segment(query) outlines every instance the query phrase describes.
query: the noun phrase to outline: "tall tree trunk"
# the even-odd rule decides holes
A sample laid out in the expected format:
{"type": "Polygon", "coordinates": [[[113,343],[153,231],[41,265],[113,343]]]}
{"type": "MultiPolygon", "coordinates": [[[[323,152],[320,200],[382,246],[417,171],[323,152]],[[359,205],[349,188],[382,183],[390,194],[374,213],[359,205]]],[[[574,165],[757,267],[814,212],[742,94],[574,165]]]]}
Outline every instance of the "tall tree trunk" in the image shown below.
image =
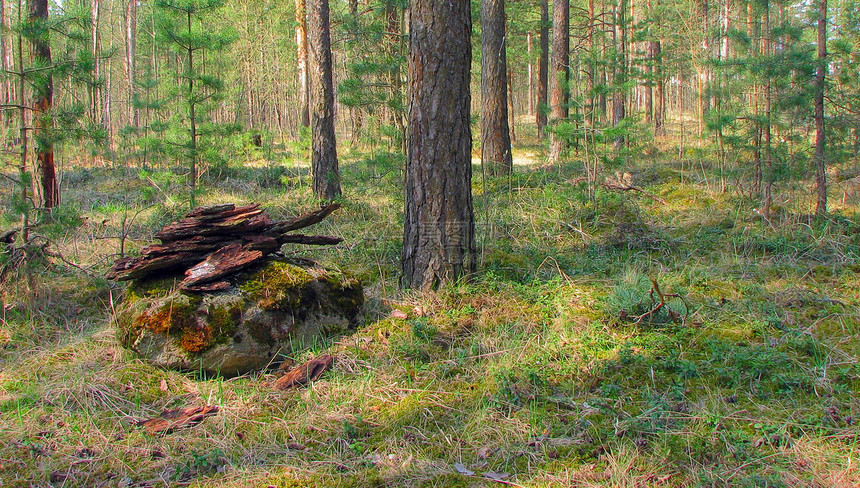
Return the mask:
{"type": "MultiPolygon", "coordinates": [[[[47,208],[53,208],[59,205],[60,198],[54,160],[53,141],[53,127],[51,113],[53,102],[53,78],[49,68],[33,85],[34,135],[37,165],[40,176],[43,204],[47,208]]],[[[52,63],[49,41],[48,14],[48,0],[29,0],[29,20],[38,26],[31,40],[32,44],[33,65],[50,67],[52,63]]]]}
{"type": "Polygon", "coordinates": [[[316,196],[321,200],[332,201],[341,195],[340,179],[338,165],[334,121],[334,95],[328,0],[307,0],[310,58],[312,118],[311,122],[312,136],[312,159],[313,189],[316,196]]]}
{"type": "MultiPolygon", "coordinates": [[[[195,91],[194,62],[194,55],[195,51],[192,44],[185,45],[187,58],[187,99],[189,106],[190,138],[190,165],[191,165],[189,177],[190,197],[190,205],[192,208],[196,206],[196,189],[199,176],[198,159],[196,106],[198,102],[195,91]]],[[[192,36],[192,15],[191,10],[186,11],[187,29],[187,35],[192,36]]]]}
{"type": "Polygon", "coordinates": [[[492,175],[510,174],[512,167],[511,141],[508,117],[508,86],[506,53],[504,0],[482,0],[481,7],[482,41],[482,73],[481,80],[482,124],[482,137],[481,158],[482,162],[492,175]]]}
{"type": "Polygon", "coordinates": [[[125,64],[127,83],[128,111],[128,123],[133,127],[138,128],[140,123],[139,116],[139,108],[135,105],[136,89],[136,57],[137,35],[137,6],[138,0],[127,0],[125,7],[124,25],[125,33],[125,64]]]}
{"type": "MultiPolygon", "coordinates": [[[[552,63],[551,94],[551,121],[555,127],[568,118],[569,84],[569,0],[554,0],[553,5],[553,40],[552,63]]],[[[550,141],[550,162],[559,163],[567,146],[566,134],[559,135],[552,131],[550,141]]]]}
{"type": "MultiPolygon", "coordinates": [[[[769,219],[771,214],[772,193],[773,179],[774,181],[772,154],[772,123],[771,125],[772,85],[769,74],[765,79],[764,84],[764,103],[765,107],[763,135],[764,157],[764,167],[763,171],[764,185],[761,208],[760,212],[765,219],[769,219]]],[[[770,26],[770,6],[765,4],[763,18],[762,46],[761,50],[766,59],[772,55],[772,34],[770,26]]]]}
{"type": "MultiPolygon", "coordinates": [[[[626,90],[625,86],[627,79],[627,35],[626,0],[618,0],[614,18],[614,39],[616,43],[617,57],[614,69],[615,69],[614,81],[615,87],[613,98],[613,126],[617,126],[626,116],[626,90]]],[[[619,150],[625,145],[626,139],[624,135],[618,135],[614,143],[615,150],[619,150]]]]}
{"type": "Polygon", "coordinates": [[[103,113],[101,103],[101,64],[99,58],[99,36],[100,14],[101,7],[100,0],[91,0],[90,6],[91,10],[90,53],[93,60],[93,70],[92,75],[95,82],[91,87],[90,94],[90,104],[91,118],[97,125],[103,125],[102,117],[103,113]]]}
{"type": "Polygon", "coordinates": [[[818,65],[816,69],[815,86],[814,116],[816,129],[815,162],[816,170],[817,203],[815,213],[816,217],[820,219],[826,215],[827,209],[826,162],[825,155],[825,132],[824,107],[825,79],[827,68],[827,49],[826,45],[827,27],[827,0],[819,0],[818,7],[817,31],[818,37],[818,65]]]}
{"type": "Polygon", "coordinates": [[[409,51],[409,141],[405,180],[405,210],[402,264],[404,286],[425,290],[451,282],[475,270],[476,260],[474,217],[471,189],[470,78],[471,52],[470,36],[471,28],[470,4],[468,0],[411,0],[409,51]]]}
{"type": "Polygon", "coordinates": [[[296,24],[297,60],[297,69],[299,81],[299,98],[300,126],[305,127],[310,127],[309,96],[310,92],[308,74],[308,48],[307,25],[307,16],[305,0],[295,0],[296,8],[295,14],[296,24]]]}
{"type": "MultiPolygon", "coordinates": [[[[644,94],[645,118],[647,122],[652,122],[654,117],[653,89],[655,82],[655,46],[656,42],[653,38],[653,32],[649,32],[647,37],[652,38],[647,41],[646,54],[646,78],[644,94]]],[[[653,22],[652,7],[651,0],[647,0],[645,14],[648,21],[649,25],[653,22]]]]}
{"type": "Polygon", "coordinates": [[[595,99],[594,95],[595,81],[595,59],[596,55],[595,48],[595,7],[594,0],[588,0],[588,26],[587,30],[588,50],[587,75],[587,97],[588,111],[592,115],[585,120],[594,120],[593,113],[595,109],[595,99]]]}
{"type": "MultiPolygon", "coordinates": [[[[404,23],[401,17],[403,13],[402,9],[398,9],[394,2],[386,2],[385,11],[387,27],[387,46],[391,59],[397,59],[402,51],[402,47],[403,38],[401,31],[404,23]]],[[[400,99],[402,95],[402,88],[400,63],[392,63],[389,72],[391,91],[391,101],[398,100],[393,106],[401,107],[400,99]]],[[[404,154],[407,152],[406,143],[406,123],[402,110],[391,108],[391,118],[393,123],[398,129],[400,136],[400,147],[404,154]]]]}
{"type": "Polygon", "coordinates": [[[662,61],[662,41],[658,40],[653,43],[654,54],[655,84],[656,89],[654,113],[654,121],[655,135],[660,136],[665,135],[666,99],[664,88],[665,84],[664,73],[662,61]]]}
{"type": "Polygon", "coordinates": [[[547,105],[548,83],[549,51],[549,27],[548,0],[540,0],[541,17],[539,38],[540,50],[538,68],[538,76],[537,99],[536,122],[537,130],[539,139],[544,136],[544,129],[547,123],[547,105]]]}
{"type": "Polygon", "coordinates": [[[7,42],[7,34],[6,5],[5,0],[0,0],[0,68],[3,74],[2,79],[2,103],[8,105],[12,104],[14,98],[11,79],[8,75],[12,68],[11,57],[11,50],[7,42]]]}
{"type": "Polygon", "coordinates": [[[534,115],[534,87],[532,55],[532,34],[527,32],[527,54],[528,62],[527,71],[528,97],[527,112],[529,116],[534,115]]]}
{"type": "Polygon", "coordinates": [[[508,113],[508,117],[510,132],[511,145],[516,144],[517,141],[515,128],[516,122],[515,106],[514,102],[513,79],[513,72],[511,67],[509,65],[507,72],[507,91],[508,113]]]}

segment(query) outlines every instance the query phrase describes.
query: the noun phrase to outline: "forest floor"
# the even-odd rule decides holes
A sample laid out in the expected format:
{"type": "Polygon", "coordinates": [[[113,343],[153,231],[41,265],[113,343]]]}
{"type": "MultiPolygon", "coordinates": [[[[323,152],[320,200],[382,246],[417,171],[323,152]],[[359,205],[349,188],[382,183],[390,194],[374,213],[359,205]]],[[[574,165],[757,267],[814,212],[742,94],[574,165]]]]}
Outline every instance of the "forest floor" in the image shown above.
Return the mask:
{"type": "MultiPolygon", "coordinates": [[[[275,392],[271,371],[227,379],[159,370],[117,345],[110,316],[125,287],[99,278],[122,249],[129,253],[150,242],[156,229],[187,211],[180,178],[169,172],[106,167],[69,167],[63,174],[64,207],[36,229],[67,262],[55,258],[9,269],[3,284],[0,329],[0,486],[411,487],[785,486],[852,487],[860,485],[860,226],[856,204],[833,192],[833,213],[823,222],[810,221],[807,182],[779,183],[774,216],[767,221],[756,213],[757,200],[742,194],[736,181],[727,180],[724,193],[718,169],[704,160],[654,156],[618,170],[631,172],[635,184],[666,202],[635,191],[619,192],[596,186],[590,197],[581,162],[551,168],[521,153],[513,176],[488,180],[475,167],[475,200],[480,270],[472,279],[430,294],[406,292],[397,287],[402,220],[402,163],[382,150],[373,155],[342,152],[344,206],[314,231],[345,238],[343,245],[321,249],[286,249],[333,264],[358,276],[365,283],[366,303],[362,323],[353,333],[296,353],[299,362],[327,351],[337,357],[334,368],[306,389],[275,392]],[[214,404],[220,411],[196,426],[162,436],[149,435],[135,423],[170,408],[214,404]]],[[[208,173],[199,204],[261,202],[275,219],[314,207],[306,170],[287,164],[242,165],[208,173]]]]}

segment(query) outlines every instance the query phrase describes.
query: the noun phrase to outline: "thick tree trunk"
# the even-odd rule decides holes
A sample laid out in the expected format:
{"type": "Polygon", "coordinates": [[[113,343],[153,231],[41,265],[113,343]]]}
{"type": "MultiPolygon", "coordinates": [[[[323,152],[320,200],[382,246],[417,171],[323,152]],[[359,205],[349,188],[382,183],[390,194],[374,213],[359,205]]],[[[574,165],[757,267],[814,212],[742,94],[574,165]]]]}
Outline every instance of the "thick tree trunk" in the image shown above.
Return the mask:
{"type": "Polygon", "coordinates": [[[471,28],[470,4],[468,0],[411,0],[409,52],[409,141],[405,180],[405,213],[402,264],[404,286],[425,290],[451,282],[475,270],[476,260],[474,217],[471,189],[470,78],[471,52],[470,38],[471,28]]]}
{"type": "Polygon", "coordinates": [[[297,60],[297,69],[299,81],[299,99],[300,125],[305,128],[310,126],[309,98],[308,57],[307,18],[305,0],[295,0],[296,8],[295,14],[296,24],[297,60]]]}
{"type": "MultiPolygon", "coordinates": [[[[53,141],[51,112],[53,103],[53,78],[50,71],[46,71],[34,84],[33,91],[34,129],[33,133],[36,147],[36,157],[38,170],[40,177],[43,203],[46,208],[53,208],[59,205],[60,197],[54,161],[53,141]]],[[[29,15],[30,21],[40,25],[38,29],[38,34],[32,37],[32,55],[35,66],[50,66],[52,62],[48,36],[49,31],[46,25],[48,18],[48,0],[29,0],[29,15]]]]}
{"type": "Polygon", "coordinates": [[[338,165],[334,124],[334,99],[332,61],[329,24],[329,0],[307,0],[309,33],[308,34],[310,51],[312,120],[312,159],[313,189],[316,196],[322,200],[331,201],[341,196],[340,179],[338,165]]]}
{"type": "Polygon", "coordinates": [[[482,137],[481,158],[483,166],[493,175],[510,174],[512,167],[511,141],[508,117],[508,86],[506,53],[504,0],[482,0],[481,9],[482,37],[482,73],[481,80],[482,124],[482,137]]]}
{"type": "MultiPolygon", "coordinates": [[[[551,94],[551,121],[554,127],[568,118],[569,82],[569,0],[554,0],[553,5],[553,40],[552,63],[551,94]]],[[[564,134],[559,135],[553,130],[550,141],[550,161],[557,163],[561,161],[563,152],[567,149],[567,140],[564,134]]]]}
{"type": "Polygon", "coordinates": [[[544,129],[547,123],[547,107],[549,52],[549,28],[550,24],[548,10],[548,0],[540,0],[541,15],[539,39],[540,49],[538,68],[537,102],[536,119],[537,132],[539,137],[543,137],[544,133],[544,129]]]}
{"type": "Polygon", "coordinates": [[[825,84],[825,79],[827,68],[827,49],[826,45],[827,27],[827,0],[819,0],[818,7],[817,31],[818,37],[818,65],[816,69],[815,88],[814,116],[816,129],[815,159],[816,171],[817,202],[815,214],[818,219],[823,218],[827,212],[827,192],[826,177],[824,104],[825,84]]]}

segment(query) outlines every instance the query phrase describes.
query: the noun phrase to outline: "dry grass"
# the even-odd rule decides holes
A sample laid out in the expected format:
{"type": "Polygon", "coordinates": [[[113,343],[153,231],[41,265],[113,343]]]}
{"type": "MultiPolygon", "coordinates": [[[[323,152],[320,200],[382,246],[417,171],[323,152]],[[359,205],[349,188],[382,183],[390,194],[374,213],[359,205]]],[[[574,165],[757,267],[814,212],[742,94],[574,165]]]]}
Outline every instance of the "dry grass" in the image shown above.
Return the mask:
{"type": "MultiPolygon", "coordinates": [[[[362,277],[368,299],[364,323],[353,334],[300,353],[298,361],[324,351],[337,355],[334,369],[307,389],[283,393],[270,388],[275,376],[266,372],[234,378],[208,378],[153,368],[117,346],[110,321],[112,305],[121,298],[121,287],[98,278],[123,245],[127,253],[148,242],[154,230],[183,211],[181,186],[160,185],[108,167],[72,170],[65,196],[70,208],[64,218],[42,228],[56,250],[89,273],[55,260],[50,268],[22,270],[3,283],[0,349],[0,486],[201,486],[486,487],[503,485],[483,475],[504,473],[507,486],[547,487],[752,486],[860,486],[858,430],[860,269],[856,222],[838,215],[822,227],[796,218],[804,203],[770,224],[754,217],[747,199],[715,192],[698,177],[640,169],[649,190],[668,200],[669,206],[628,194],[599,192],[594,202],[572,180],[580,165],[550,171],[520,152],[515,177],[475,183],[483,272],[472,281],[424,295],[398,289],[400,168],[354,156],[345,167],[345,206],[318,230],[347,238],[343,246],[306,252],[362,277]],[[648,305],[648,274],[658,279],[665,292],[681,294],[692,307],[684,324],[670,320],[633,324],[620,311],[648,305]],[[134,423],[171,407],[218,404],[219,414],[192,428],[163,436],[149,436],[134,423]],[[389,315],[393,308],[408,313],[406,320],[389,315]]],[[[211,183],[199,203],[260,201],[278,218],[314,204],[302,168],[256,165],[211,183]]]]}

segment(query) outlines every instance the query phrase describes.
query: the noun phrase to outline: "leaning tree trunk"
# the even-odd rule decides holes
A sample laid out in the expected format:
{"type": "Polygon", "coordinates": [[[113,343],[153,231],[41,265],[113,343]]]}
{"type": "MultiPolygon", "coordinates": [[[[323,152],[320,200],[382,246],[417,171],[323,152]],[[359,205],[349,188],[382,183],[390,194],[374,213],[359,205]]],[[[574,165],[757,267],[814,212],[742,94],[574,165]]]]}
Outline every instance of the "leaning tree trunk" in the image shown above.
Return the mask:
{"type": "Polygon", "coordinates": [[[482,34],[482,74],[481,78],[482,112],[482,141],[481,154],[482,162],[492,175],[510,174],[512,167],[511,142],[508,117],[506,42],[504,0],[482,0],[481,12],[482,34]]]}
{"type": "MultiPolygon", "coordinates": [[[[59,192],[54,161],[51,111],[53,103],[53,80],[50,69],[43,72],[42,76],[38,77],[33,87],[34,135],[37,165],[40,178],[44,207],[53,208],[59,205],[59,192]]],[[[31,38],[32,46],[32,54],[34,65],[50,67],[52,62],[48,36],[48,0],[29,0],[28,4],[30,21],[39,27],[31,38]]]]}
{"type": "Polygon", "coordinates": [[[427,290],[451,282],[475,269],[476,259],[474,217],[471,188],[470,77],[471,53],[470,39],[471,29],[470,4],[468,0],[411,0],[410,46],[408,61],[410,78],[409,93],[408,155],[406,164],[404,240],[402,256],[403,286],[427,290]]]}
{"type": "Polygon", "coordinates": [[[339,197],[341,193],[334,125],[334,99],[331,49],[329,23],[329,0],[308,0],[308,35],[310,51],[311,79],[311,94],[312,112],[311,117],[313,191],[320,200],[331,201],[339,197]]]}
{"type": "Polygon", "coordinates": [[[815,88],[814,116],[816,129],[815,159],[816,171],[817,203],[815,213],[816,217],[820,219],[826,215],[827,207],[826,165],[825,156],[825,131],[824,108],[825,79],[827,67],[826,32],[827,0],[819,0],[819,8],[817,25],[818,43],[818,65],[816,69],[815,88]]]}
{"type": "Polygon", "coordinates": [[[538,136],[543,138],[544,129],[547,124],[547,101],[549,45],[549,29],[548,0],[541,0],[540,4],[541,12],[541,20],[539,38],[540,50],[538,68],[537,105],[536,116],[536,121],[538,136]]]}
{"type": "MultiPolygon", "coordinates": [[[[556,125],[568,118],[569,82],[570,69],[569,64],[569,0],[555,0],[553,4],[553,41],[552,64],[551,93],[550,97],[551,103],[551,122],[556,125]]],[[[550,160],[555,163],[559,163],[563,153],[568,146],[565,134],[558,135],[554,131],[551,135],[550,148],[550,160]]]]}

